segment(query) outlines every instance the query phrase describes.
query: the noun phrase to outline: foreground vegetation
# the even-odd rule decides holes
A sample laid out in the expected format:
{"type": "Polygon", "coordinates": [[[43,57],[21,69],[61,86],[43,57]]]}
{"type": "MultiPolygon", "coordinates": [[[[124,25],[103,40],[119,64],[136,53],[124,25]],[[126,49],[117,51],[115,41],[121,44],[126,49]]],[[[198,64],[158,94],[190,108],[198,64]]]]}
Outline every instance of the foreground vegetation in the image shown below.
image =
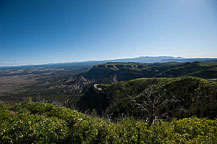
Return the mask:
{"type": "Polygon", "coordinates": [[[200,119],[195,117],[187,118],[178,120],[174,119],[169,122],[159,120],[150,125],[144,121],[138,121],[132,118],[128,118],[113,122],[90,116],[80,113],[77,111],[68,109],[64,107],[58,107],[51,104],[39,103],[34,103],[30,101],[29,102],[25,102],[11,106],[3,103],[0,107],[0,143],[62,143],[101,143],[217,143],[217,120],[200,119]]]}

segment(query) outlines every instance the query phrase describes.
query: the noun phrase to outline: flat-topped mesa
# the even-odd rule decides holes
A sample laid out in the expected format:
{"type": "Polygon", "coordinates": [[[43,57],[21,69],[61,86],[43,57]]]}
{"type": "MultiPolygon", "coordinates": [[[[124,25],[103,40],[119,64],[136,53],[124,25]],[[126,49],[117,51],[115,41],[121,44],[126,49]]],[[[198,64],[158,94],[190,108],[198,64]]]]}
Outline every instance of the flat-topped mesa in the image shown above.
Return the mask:
{"type": "Polygon", "coordinates": [[[171,77],[190,76],[194,76],[208,79],[212,79],[217,78],[217,64],[215,64],[207,62],[196,62],[176,63],[172,62],[164,63],[136,63],[130,62],[132,63],[116,62],[112,62],[104,64],[96,65],[95,65],[88,71],[82,74],[82,76],[90,80],[93,79],[98,81],[101,82],[103,81],[107,83],[111,82],[115,75],[117,80],[117,81],[132,80],[130,79],[141,78],[162,77],[171,77]]]}

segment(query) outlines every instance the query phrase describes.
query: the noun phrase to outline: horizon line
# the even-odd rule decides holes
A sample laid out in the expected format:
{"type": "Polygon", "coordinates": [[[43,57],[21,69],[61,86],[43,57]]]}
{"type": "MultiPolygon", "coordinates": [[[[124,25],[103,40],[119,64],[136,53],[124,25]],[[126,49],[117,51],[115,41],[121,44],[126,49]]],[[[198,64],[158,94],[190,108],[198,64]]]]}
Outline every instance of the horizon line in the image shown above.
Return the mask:
{"type": "MultiPolygon", "coordinates": [[[[62,64],[71,63],[75,63],[90,62],[105,61],[115,60],[128,59],[138,58],[145,57],[170,57],[175,58],[190,59],[217,59],[217,57],[189,57],[177,56],[161,55],[148,55],[144,56],[130,57],[120,57],[108,59],[93,59],[85,60],[75,61],[55,62],[42,63],[34,64],[28,64],[12,65],[0,65],[0,68],[7,67],[15,67],[30,66],[34,66],[49,65],[62,64]]],[[[12,63],[11,61],[10,63],[12,63]]]]}

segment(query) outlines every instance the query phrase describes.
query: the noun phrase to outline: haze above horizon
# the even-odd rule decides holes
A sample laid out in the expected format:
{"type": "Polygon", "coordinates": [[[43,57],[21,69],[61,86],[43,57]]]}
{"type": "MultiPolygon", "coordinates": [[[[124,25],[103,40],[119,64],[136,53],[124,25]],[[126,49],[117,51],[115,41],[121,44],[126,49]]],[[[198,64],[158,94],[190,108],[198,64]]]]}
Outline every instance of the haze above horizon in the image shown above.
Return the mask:
{"type": "Polygon", "coordinates": [[[168,56],[195,57],[213,57],[217,58],[217,0],[180,0],[182,1],[166,0],[153,1],[145,0],[53,0],[0,0],[0,66],[9,65],[25,65],[51,63],[79,61],[115,59],[122,57],[155,56],[168,56]]]}

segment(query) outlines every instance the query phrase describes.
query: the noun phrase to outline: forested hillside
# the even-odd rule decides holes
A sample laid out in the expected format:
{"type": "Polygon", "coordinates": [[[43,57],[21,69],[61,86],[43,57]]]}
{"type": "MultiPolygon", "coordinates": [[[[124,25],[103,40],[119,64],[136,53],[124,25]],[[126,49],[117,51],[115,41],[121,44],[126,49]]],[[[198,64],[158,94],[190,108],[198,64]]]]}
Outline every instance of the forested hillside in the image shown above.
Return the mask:
{"type": "Polygon", "coordinates": [[[169,119],[174,117],[178,118],[182,118],[194,116],[201,117],[206,117],[212,119],[217,117],[217,82],[207,80],[199,78],[191,77],[182,77],[180,78],[144,78],[121,82],[113,84],[107,84],[97,85],[90,87],[77,103],[77,107],[81,110],[85,111],[89,111],[96,110],[99,114],[104,115],[110,116],[111,118],[115,118],[125,116],[132,116],[143,119],[148,119],[152,121],[157,118],[169,119]]]}

